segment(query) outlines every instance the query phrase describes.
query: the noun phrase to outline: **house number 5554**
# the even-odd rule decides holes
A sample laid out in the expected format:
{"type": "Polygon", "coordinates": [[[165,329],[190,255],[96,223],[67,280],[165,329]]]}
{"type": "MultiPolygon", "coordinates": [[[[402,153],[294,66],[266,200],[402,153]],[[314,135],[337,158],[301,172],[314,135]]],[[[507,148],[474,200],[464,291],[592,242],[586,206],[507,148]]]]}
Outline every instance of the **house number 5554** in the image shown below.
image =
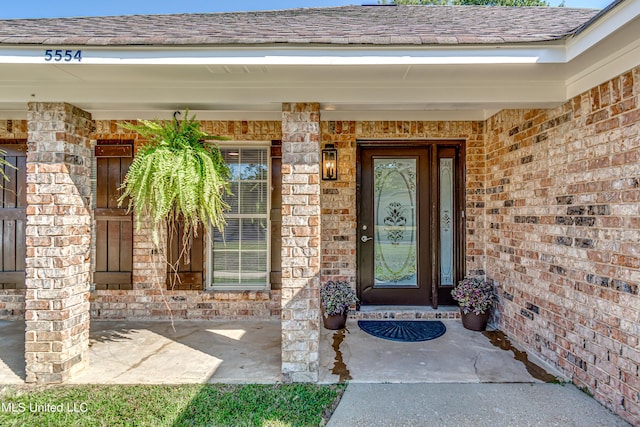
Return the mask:
{"type": "Polygon", "coordinates": [[[64,50],[56,49],[58,50],[48,49],[45,53],[44,57],[45,61],[66,62],[76,61],[79,62],[82,60],[82,50],[64,50]]]}

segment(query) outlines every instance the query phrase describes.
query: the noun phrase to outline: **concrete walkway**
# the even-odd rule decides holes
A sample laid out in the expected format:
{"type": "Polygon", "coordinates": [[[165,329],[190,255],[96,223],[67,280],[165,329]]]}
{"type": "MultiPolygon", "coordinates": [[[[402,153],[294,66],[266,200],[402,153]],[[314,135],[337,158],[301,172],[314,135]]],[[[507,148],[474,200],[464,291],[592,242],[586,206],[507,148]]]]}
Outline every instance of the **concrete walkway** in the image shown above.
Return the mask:
{"type": "Polygon", "coordinates": [[[626,422],[571,385],[535,383],[520,384],[367,384],[350,383],[327,427],[380,427],[421,426],[458,427],[532,426],[547,427],[555,426],[568,427],[629,427],[626,422]]]}
{"type": "Polygon", "coordinates": [[[441,427],[546,426],[579,427],[630,426],[625,421],[570,384],[544,383],[562,376],[540,360],[522,351],[499,332],[481,333],[465,330],[458,320],[442,320],[448,330],[442,337],[429,341],[413,343],[400,343],[371,337],[357,327],[356,321],[349,320],[347,330],[335,332],[323,329],[320,350],[320,380],[326,383],[349,380],[347,389],[328,425],[334,427],[375,426],[436,426],[441,427]]]}

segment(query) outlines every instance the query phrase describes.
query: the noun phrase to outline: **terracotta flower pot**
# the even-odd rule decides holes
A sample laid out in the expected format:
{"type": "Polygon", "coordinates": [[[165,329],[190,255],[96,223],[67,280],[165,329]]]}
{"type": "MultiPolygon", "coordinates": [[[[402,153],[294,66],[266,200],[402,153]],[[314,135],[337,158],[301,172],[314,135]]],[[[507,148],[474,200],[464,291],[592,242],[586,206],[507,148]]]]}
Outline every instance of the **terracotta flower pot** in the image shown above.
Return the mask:
{"type": "Polygon", "coordinates": [[[461,309],[461,317],[463,326],[467,329],[474,331],[485,331],[490,315],[490,310],[484,313],[479,315],[472,312],[465,314],[461,309]]]}
{"type": "Polygon", "coordinates": [[[325,328],[331,330],[337,330],[345,328],[347,319],[347,313],[345,312],[341,314],[325,316],[322,312],[323,323],[325,328]]]}

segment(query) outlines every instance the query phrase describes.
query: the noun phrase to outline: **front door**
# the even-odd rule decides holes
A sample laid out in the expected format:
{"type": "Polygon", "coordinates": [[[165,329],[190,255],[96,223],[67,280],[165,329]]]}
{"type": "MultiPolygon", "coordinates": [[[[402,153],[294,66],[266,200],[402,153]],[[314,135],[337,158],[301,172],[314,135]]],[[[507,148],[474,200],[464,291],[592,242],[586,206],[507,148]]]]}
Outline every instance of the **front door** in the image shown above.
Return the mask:
{"type": "Polygon", "coordinates": [[[450,296],[451,287],[461,276],[461,256],[462,230],[460,226],[462,214],[461,191],[460,143],[445,142],[404,145],[373,143],[360,143],[359,148],[358,196],[359,200],[358,235],[358,290],[362,304],[434,306],[452,303],[450,296]]]}

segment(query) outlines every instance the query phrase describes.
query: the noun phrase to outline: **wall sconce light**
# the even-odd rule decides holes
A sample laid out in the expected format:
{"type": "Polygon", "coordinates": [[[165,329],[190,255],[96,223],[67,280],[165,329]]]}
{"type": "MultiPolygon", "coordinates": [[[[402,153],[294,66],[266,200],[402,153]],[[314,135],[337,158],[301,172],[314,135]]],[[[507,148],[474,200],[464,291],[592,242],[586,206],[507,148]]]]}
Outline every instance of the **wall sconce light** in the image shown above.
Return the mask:
{"type": "Polygon", "coordinates": [[[331,144],[326,144],[324,149],[322,151],[322,180],[337,180],[337,167],[338,161],[337,150],[332,142],[331,144]]]}

